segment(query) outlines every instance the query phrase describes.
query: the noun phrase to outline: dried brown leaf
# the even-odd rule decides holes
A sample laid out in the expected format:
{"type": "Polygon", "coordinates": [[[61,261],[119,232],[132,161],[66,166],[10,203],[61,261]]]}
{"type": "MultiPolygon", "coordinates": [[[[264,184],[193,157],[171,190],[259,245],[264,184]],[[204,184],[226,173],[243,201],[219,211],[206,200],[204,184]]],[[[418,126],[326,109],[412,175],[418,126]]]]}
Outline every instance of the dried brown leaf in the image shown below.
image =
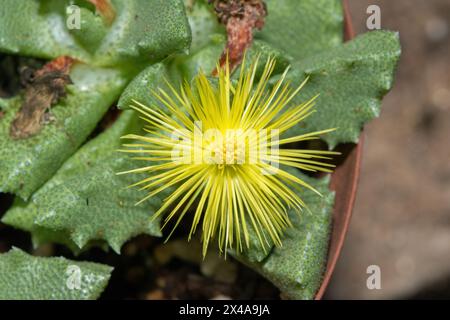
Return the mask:
{"type": "Polygon", "coordinates": [[[71,57],[61,56],[49,62],[40,69],[36,71],[29,69],[29,68],[22,70],[22,81],[25,87],[24,100],[15,118],[11,124],[10,131],[10,136],[14,139],[24,139],[32,136],[38,133],[41,129],[42,125],[48,121],[48,115],[46,112],[63,97],[66,95],[66,85],[72,83],[68,73],[74,61],[71,57]]]}

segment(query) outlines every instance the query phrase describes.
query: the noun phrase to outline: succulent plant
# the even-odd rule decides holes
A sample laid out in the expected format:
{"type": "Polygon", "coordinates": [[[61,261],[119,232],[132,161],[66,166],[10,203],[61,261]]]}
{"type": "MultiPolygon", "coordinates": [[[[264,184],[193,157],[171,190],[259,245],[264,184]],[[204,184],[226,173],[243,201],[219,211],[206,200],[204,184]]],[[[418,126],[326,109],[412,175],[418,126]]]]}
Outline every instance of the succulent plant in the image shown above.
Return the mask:
{"type": "MultiPolygon", "coordinates": [[[[14,194],[15,201],[2,218],[2,223],[29,232],[36,247],[49,242],[63,244],[77,254],[96,246],[109,247],[119,255],[124,242],[139,234],[168,237],[161,229],[165,214],[172,221],[189,214],[201,228],[204,255],[208,254],[209,239],[218,238],[219,250],[260,273],[279,288],[285,297],[296,299],[312,299],[321,283],[326,263],[334,199],[327,175],[307,174],[332,167],[326,157],[339,158],[333,150],[340,143],[357,143],[364,124],[379,115],[382,97],[392,88],[396,65],[401,52],[397,33],[381,30],[369,32],[343,43],[343,8],[340,0],[238,0],[222,1],[190,0],[3,0],[0,9],[0,52],[5,55],[36,59],[38,65],[21,69],[22,90],[13,96],[0,97],[0,192],[14,194]],[[237,180],[243,188],[228,187],[236,181],[236,176],[223,177],[225,170],[217,163],[208,172],[184,166],[158,177],[157,170],[135,170],[137,163],[144,168],[167,160],[170,128],[194,130],[194,121],[203,118],[208,124],[233,128],[240,122],[252,127],[275,124],[291,139],[282,137],[290,149],[280,149],[281,180],[270,176],[263,180],[254,167],[243,169],[237,180]],[[122,149],[123,136],[140,141],[122,149]],[[141,181],[143,190],[128,187],[141,181]],[[313,151],[325,145],[327,150],[313,151]],[[134,174],[117,175],[132,170],[134,174]],[[262,82],[266,90],[257,89],[262,82]]],[[[0,299],[96,299],[107,285],[112,268],[101,264],[50,257],[35,257],[15,248],[0,256],[0,299]],[[69,282],[78,271],[81,282],[69,282]],[[32,286],[38,280],[46,286],[32,286]]]]}

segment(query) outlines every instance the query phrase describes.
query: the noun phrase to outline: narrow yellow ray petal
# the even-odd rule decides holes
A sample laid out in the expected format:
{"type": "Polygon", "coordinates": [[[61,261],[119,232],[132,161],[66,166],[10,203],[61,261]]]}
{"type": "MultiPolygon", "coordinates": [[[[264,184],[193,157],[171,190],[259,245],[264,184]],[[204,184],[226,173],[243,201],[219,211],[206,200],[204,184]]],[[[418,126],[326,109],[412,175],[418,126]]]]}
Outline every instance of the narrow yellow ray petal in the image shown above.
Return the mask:
{"type": "Polygon", "coordinates": [[[274,58],[267,59],[260,73],[258,68],[260,54],[249,65],[244,58],[236,82],[232,77],[227,55],[224,67],[217,66],[218,78],[214,85],[201,69],[192,81],[184,80],[177,88],[164,78],[168,89],[159,88],[150,91],[156,104],[147,106],[133,99],[131,108],[144,120],[143,134],[126,134],[120,139],[133,141],[122,144],[118,151],[128,155],[130,160],[141,161],[145,166],[124,171],[117,174],[140,174],[139,179],[128,187],[147,191],[137,205],[170,189],[158,210],[152,216],[152,220],[164,215],[163,229],[173,220],[173,227],[167,236],[166,242],[187,216],[192,214],[192,224],[189,231],[188,240],[201,228],[202,254],[206,255],[210,243],[214,240],[220,252],[226,256],[228,248],[233,248],[240,252],[251,248],[250,230],[254,231],[257,241],[264,251],[268,252],[272,245],[281,246],[285,230],[292,226],[291,215],[309,209],[301,197],[307,188],[320,195],[312,186],[283,167],[297,168],[308,171],[330,172],[334,165],[328,162],[339,152],[289,148],[292,143],[317,139],[336,129],[328,129],[291,136],[289,130],[308,118],[315,110],[318,95],[302,103],[294,103],[294,99],[308,82],[308,77],[294,88],[288,78],[289,67],[274,82],[272,77],[276,62],[274,58]]]}

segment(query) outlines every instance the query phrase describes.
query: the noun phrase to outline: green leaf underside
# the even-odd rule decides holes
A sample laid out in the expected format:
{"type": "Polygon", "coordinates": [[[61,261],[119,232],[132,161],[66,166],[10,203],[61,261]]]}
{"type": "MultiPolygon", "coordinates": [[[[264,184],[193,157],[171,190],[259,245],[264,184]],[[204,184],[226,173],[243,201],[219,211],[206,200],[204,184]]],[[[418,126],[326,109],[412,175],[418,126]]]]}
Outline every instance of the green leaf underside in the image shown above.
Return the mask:
{"type": "MultiPolygon", "coordinates": [[[[99,24],[99,20],[92,8],[81,7],[81,24],[80,29],[68,28],[66,22],[71,21],[70,10],[66,11],[68,6],[74,1],[64,0],[50,0],[46,1],[28,0],[3,0],[0,9],[0,51],[8,53],[25,55],[49,59],[63,55],[67,55],[90,64],[101,66],[117,66],[125,63],[138,61],[145,62],[151,61],[155,62],[175,52],[182,52],[188,49],[191,38],[190,29],[182,0],[112,0],[113,6],[116,12],[116,17],[112,25],[108,28],[99,24]]],[[[82,1],[77,1],[77,5],[87,5],[82,1]]]]}
{"type": "Polygon", "coordinates": [[[232,253],[237,259],[258,272],[278,287],[285,297],[292,299],[313,299],[322,281],[323,273],[326,266],[329,238],[331,227],[331,219],[334,200],[334,194],[328,189],[329,177],[318,179],[310,178],[295,170],[289,171],[308,183],[321,193],[322,197],[309,190],[297,194],[307,203],[309,211],[305,210],[300,215],[291,211],[290,216],[294,226],[287,231],[283,239],[282,247],[273,247],[269,254],[262,260],[262,253],[240,254],[232,253]]]}
{"type": "Polygon", "coordinates": [[[340,143],[357,142],[363,125],[379,115],[381,106],[381,100],[393,85],[394,75],[401,51],[398,34],[393,32],[381,31],[373,31],[360,36],[342,46],[294,63],[288,79],[300,84],[308,75],[310,80],[294,101],[294,103],[301,103],[318,94],[321,94],[316,101],[315,113],[285,135],[299,134],[331,128],[337,128],[337,130],[323,137],[331,149],[340,143]]]}
{"type": "Polygon", "coordinates": [[[51,108],[50,112],[54,118],[50,123],[43,125],[41,131],[34,136],[25,139],[17,140],[11,139],[9,132],[11,124],[23,100],[18,97],[4,101],[9,105],[4,115],[0,120],[0,175],[0,192],[9,192],[17,195],[24,199],[28,199],[35,190],[51,177],[68,157],[73,154],[84,141],[114,101],[118,97],[126,82],[122,74],[115,70],[95,68],[78,64],[73,69],[70,75],[74,83],[68,86],[68,95],[51,108]]]}
{"type": "Polygon", "coordinates": [[[60,257],[54,257],[50,258],[42,257],[34,257],[14,247],[8,252],[0,255],[0,300],[90,300],[98,298],[106,286],[110,277],[112,271],[111,267],[97,263],[93,263],[73,261],[60,257]]]}
{"type": "Polygon", "coordinates": [[[20,218],[24,215],[31,215],[34,222],[30,231],[37,233],[36,237],[45,240],[46,236],[51,237],[56,241],[68,234],[71,240],[80,250],[90,242],[104,240],[118,253],[123,243],[135,235],[146,234],[160,237],[159,219],[152,220],[151,216],[161,205],[161,200],[156,196],[137,207],[135,203],[145,196],[145,191],[140,192],[127,186],[139,180],[135,175],[116,175],[117,172],[131,169],[138,165],[136,161],[131,160],[128,155],[116,151],[120,145],[120,136],[129,133],[139,133],[142,125],[133,111],[125,111],[112,127],[84,146],[62,166],[60,170],[40,189],[33,195],[32,200],[26,207],[16,205],[6,213],[3,222],[25,230],[30,230],[29,220],[20,218]]]}

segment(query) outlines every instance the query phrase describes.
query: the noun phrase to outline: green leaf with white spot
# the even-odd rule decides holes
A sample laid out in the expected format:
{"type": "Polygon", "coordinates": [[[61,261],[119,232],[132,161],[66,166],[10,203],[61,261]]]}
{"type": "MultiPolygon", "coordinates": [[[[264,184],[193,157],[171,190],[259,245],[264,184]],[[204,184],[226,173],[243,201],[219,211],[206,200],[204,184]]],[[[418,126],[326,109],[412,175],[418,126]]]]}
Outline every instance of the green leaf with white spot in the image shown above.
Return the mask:
{"type": "Polygon", "coordinates": [[[277,286],[285,297],[292,299],[313,299],[321,284],[326,265],[331,224],[332,211],[334,203],[334,194],[328,189],[329,177],[318,179],[310,178],[297,171],[291,170],[289,172],[308,183],[321,193],[321,196],[309,190],[297,193],[307,205],[310,212],[305,210],[300,216],[296,212],[291,212],[290,216],[294,226],[285,233],[282,247],[273,247],[269,254],[262,260],[259,252],[250,252],[243,255],[233,255],[240,261],[252,268],[277,286]],[[262,261],[256,261],[255,257],[262,261]]]}
{"type": "Polygon", "coordinates": [[[322,137],[332,149],[339,143],[357,142],[363,125],[379,115],[382,99],[392,87],[396,68],[401,51],[398,34],[393,32],[381,31],[375,31],[364,34],[341,46],[295,63],[288,77],[294,83],[300,83],[308,76],[309,81],[296,97],[293,103],[300,103],[308,100],[319,93],[315,107],[315,112],[288,133],[292,135],[332,128],[338,129],[322,137]]]}
{"type": "Polygon", "coordinates": [[[52,257],[52,258],[32,256],[14,247],[8,252],[0,255],[0,300],[90,300],[98,298],[106,286],[110,277],[112,271],[111,267],[97,263],[93,263],[73,261],[60,257],[52,257]]]}
{"type": "Polygon", "coordinates": [[[94,241],[106,241],[118,254],[124,242],[139,234],[147,234],[160,237],[159,219],[152,220],[151,216],[161,205],[161,200],[156,196],[142,204],[134,205],[147,194],[127,187],[139,179],[134,175],[117,175],[116,173],[134,168],[138,165],[137,161],[132,161],[130,157],[117,151],[120,146],[120,137],[125,134],[141,132],[142,124],[133,111],[125,111],[113,126],[84,146],[64,164],[58,172],[40,189],[33,196],[30,203],[24,207],[15,206],[8,211],[3,221],[19,228],[26,225],[19,219],[25,215],[30,214],[28,210],[35,212],[32,233],[34,228],[39,232],[38,236],[42,236],[42,229],[54,232],[50,236],[56,238],[62,234],[68,235],[67,241],[72,241],[80,250],[94,241]]]}
{"type": "Polygon", "coordinates": [[[76,64],[72,69],[70,76],[74,84],[67,87],[67,97],[60,100],[56,105],[51,108],[50,112],[54,118],[50,123],[43,125],[41,131],[37,134],[28,138],[17,140],[13,140],[10,136],[10,127],[23,100],[20,96],[3,101],[7,106],[0,121],[0,192],[13,193],[24,199],[28,198],[57,171],[64,161],[74,153],[89,135],[111,105],[118,97],[127,81],[123,74],[113,69],[94,68],[86,65],[76,64]]]}

